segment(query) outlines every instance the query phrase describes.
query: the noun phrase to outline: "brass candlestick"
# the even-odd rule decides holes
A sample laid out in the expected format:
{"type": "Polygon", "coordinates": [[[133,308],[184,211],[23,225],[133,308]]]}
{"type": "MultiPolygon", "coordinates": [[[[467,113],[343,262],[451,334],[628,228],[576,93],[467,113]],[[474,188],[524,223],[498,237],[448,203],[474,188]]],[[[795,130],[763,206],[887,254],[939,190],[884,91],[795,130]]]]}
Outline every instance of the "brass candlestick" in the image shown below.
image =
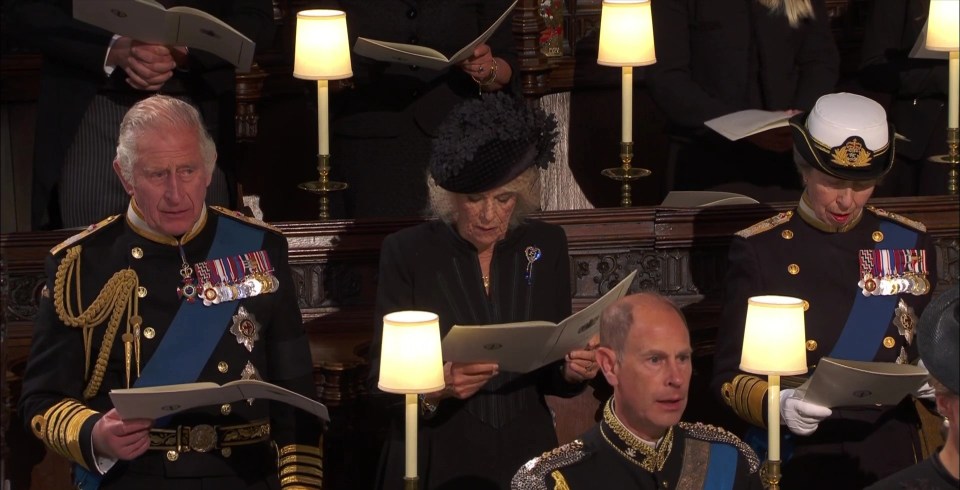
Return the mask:
{"type": "Polygon", "coordinates": [[[325,155],[318,155],[318,170],[319,180],[306,182],[299,184],[299,188],[320,196],[319,211],[319,220],[327,220],[330,218],[329,199],[328,193],[346,189],[349,186],[344,182],[329,181],[330,164],[329,166],[330,154],[325,155]]]}
{"type": "Polygon", "coordinates": [[[766,460],[760,468],[760,476],[765,488],[769,490],[779,490],[779,485],[782,476],[780,468],[782,462],[774,460],[766,460]]]}
{"type": "Polygon", "coordinates": [[[608,168],[601,171],[602,175],[611,179],[621,181],[621,207],[628,207],[632,206],[631,186],[630,182],[650,175],[651,171],[644,168],[635,168],[631,166],[633,154],[633,142],[620,142],[620,149],[621,166],[616,168],[608,168]]]}
{"type": "Polygon", "coordinates": [[[947,192],[951,195],[958,195],[958,164],[960,164],[960,150],[957,149],[960,144],[960,129],[955,128],[947,128],[947,135],[946,140],[948,148],[948,154],[930,157],[931,162],[949,165],[947,180],[947,192]]]}

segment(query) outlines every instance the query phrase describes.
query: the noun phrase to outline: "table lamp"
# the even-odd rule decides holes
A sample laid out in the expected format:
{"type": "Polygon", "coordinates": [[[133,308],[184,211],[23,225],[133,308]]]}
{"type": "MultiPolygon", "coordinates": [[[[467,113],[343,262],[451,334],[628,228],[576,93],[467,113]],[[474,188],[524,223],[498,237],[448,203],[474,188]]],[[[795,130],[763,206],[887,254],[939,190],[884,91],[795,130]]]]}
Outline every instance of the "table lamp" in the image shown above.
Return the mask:
{"type": "Polygon", "coordinates": [[[318,164],[319,180],[301,183],[298,187],[320,196],[320,219],[325,220],[330,218],[328,193],[345,189],[348,184],[329,180],[330,165],[329,136],[329,80],[343,79],[352,77],[352,71],[345,13],[337,10],[305,10],[297,13],[294,71],[293,76],[301,79],[317,81],[318,93],[318,139],[319,143],[318,164]]]}
{"type": "Polygon", "coordinates": [[[931,0],[927,27],[926,48],[933,51],[949,51],[948,70],[948,110],[947,139],[948,154],[932,157],[931,161],[949,165],[947,187],[948,194],[957,195],[958,173],[960,135],[958,109],[960,102],[960,28],[958,24],[960,0],[931,0]]]}
{"type": "Polygon", "coordinates": [[[438,316],[433,313],[421,311],[401,311],[384,315],[380,360],[379,389],[391,393],[405,394],[405,467],[404,490],[414,490],[418,489],[417,458],[417,424],[419,412],[418,394],[435,392],[444,388],[443,366],[438,316]]]}
{"type": "Polygon", "coordinates": [[[598,57],[597,61],[600,65],[622,67],[622,134],[620,148],[621,167],[604,169],[602,175],[621,182],[621,206],[628,207],[632,205],[630,181],[650,175],[650,171],[643,168],[632,168],[631,163],[633,156],[632,121],[633,103],[633,67],[656,63],[652,22],[651,5],[649,0],[605,0],[602,4],[598,57]]]}
{"type": "Polygon", "coordinates": [[[767,402],[768,456],[761,473],[765,486],[772,490],[778,490],[781,477],[780,464],[780,376],[807,373],[803,300],[796,298],[770,295],[749,297],[745,326],[740,367],[741,371],[768,376],[767,402]]]}

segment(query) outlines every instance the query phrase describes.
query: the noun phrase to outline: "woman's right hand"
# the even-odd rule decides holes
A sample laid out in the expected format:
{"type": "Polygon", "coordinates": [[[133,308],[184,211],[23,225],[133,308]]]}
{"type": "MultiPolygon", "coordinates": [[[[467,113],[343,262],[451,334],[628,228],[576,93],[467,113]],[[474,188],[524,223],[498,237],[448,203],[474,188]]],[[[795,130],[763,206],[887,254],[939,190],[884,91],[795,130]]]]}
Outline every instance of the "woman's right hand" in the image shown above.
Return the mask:
{"type": "Polygon", "coordinates": [[[460,399],[466,399],[473,395],[493,377],[499,373],[499,366],[495,363],[463,363],[445,362],[444,367],[444,379],[446,386],[441,392],[441,397],[454,397],[460,399]]]}

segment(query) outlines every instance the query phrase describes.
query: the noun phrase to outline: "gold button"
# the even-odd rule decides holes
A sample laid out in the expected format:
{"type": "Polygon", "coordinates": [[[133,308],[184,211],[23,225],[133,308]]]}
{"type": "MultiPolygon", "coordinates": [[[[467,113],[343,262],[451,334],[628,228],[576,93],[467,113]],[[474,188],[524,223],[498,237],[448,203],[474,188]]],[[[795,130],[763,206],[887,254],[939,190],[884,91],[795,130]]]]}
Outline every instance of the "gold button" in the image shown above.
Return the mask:
{"type": "Polygon", "coordinates": [[[888,336],[883,339],[883,345],[887,348],[892,348],[894,347],[896,343],[894,338],[889,336],[888,336]]]}
{"type": "Polygon", "coordinates": [[[224,415],[228,415],[230,414],[232,409],[230,404],[229,403],[225,403],[221,405],[221,414],[224,415]]]}
{"type": "Polygon", "coordinates": [[[874,231],[872,234],[872,240],[878,243],[882,241],[884,237],[883,233],[880,231],[874,231]]]}
{"type": "Polygon", "coordinates": [[[144,256],[143,251],[140,247],[135,247],[131,249],[131,255],[136,259],[140,259],[144,256]]]}
{"type": "Polygon", "coordinates": [[[810,303],[806,300],[802,300],[803,308],[803,309],[805,312],[809,310],[810,306],[810,303]]]}
{"type": "Polygon", "coordinates": [[[166,452],[166,457],[169,461],[174,462],[172,461],[177,461],[179,457],[179,453],[174,450],[170,450],[166,452]]]}
{"type": "Polygon", "coordinates": [[[800,272],[800,267],[796,264],[790,264],[787,268],[788,273],[792,275],[796,275],[800,272]]]}
{"type": "Polygon", "coordinates": [[[143,286],[139,286],[137,289],[137,296],[140,298],[144,298],[146,297],[148,293],[147,288],[143,286]]]}
{"type": "Polygon", "coordinates": [[[152,339],[155,337],[156,333],[155,329],[151,327],[147,327],[144,331],[144,337],[148,339],[152,339]]]}
{"type": "Polygon", "coordinates": [[[816,340],[806,340],[805,346],[807,350],[812,352],[816,350],[818,348],[818,344],[816,340]]]}
{"type": "Polygon", "coordinates": [[[232,448],[230,447],[226,447],[221,449],[221,453],[223,457],[228,458],[232,455],[232,448]]]}
{"type": "Polygon", "coordinates": [[[228,372],[229,366],[228,368],[228,363],[223,361],[220,361],[217,366],[219,372],[224,373],[228,372]]]}
{"type": "Polygon", "coordinates": [[[783,230],[781,233],[782,238],[789,240],[793,238],[794,237],[794,233],[790,230],[783,230]]]}

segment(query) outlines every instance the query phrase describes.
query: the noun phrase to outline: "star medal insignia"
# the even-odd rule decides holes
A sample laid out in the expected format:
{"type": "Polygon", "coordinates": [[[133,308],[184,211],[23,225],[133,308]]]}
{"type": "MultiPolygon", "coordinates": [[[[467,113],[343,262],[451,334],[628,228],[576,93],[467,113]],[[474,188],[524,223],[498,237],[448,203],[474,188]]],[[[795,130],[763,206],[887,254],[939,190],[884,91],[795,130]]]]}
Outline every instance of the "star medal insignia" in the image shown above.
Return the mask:
{"type": "Polygon", "coordinates": [[[238,343],[244,345],[249,352],[252,352],[255,341],[260,340],[259,333],[261,327],[252,314],[248,313],[244,306],[240,306],[236,315],[233,315],[233,323],[230,329],[230,333],[235,335],[238,343]]]}

